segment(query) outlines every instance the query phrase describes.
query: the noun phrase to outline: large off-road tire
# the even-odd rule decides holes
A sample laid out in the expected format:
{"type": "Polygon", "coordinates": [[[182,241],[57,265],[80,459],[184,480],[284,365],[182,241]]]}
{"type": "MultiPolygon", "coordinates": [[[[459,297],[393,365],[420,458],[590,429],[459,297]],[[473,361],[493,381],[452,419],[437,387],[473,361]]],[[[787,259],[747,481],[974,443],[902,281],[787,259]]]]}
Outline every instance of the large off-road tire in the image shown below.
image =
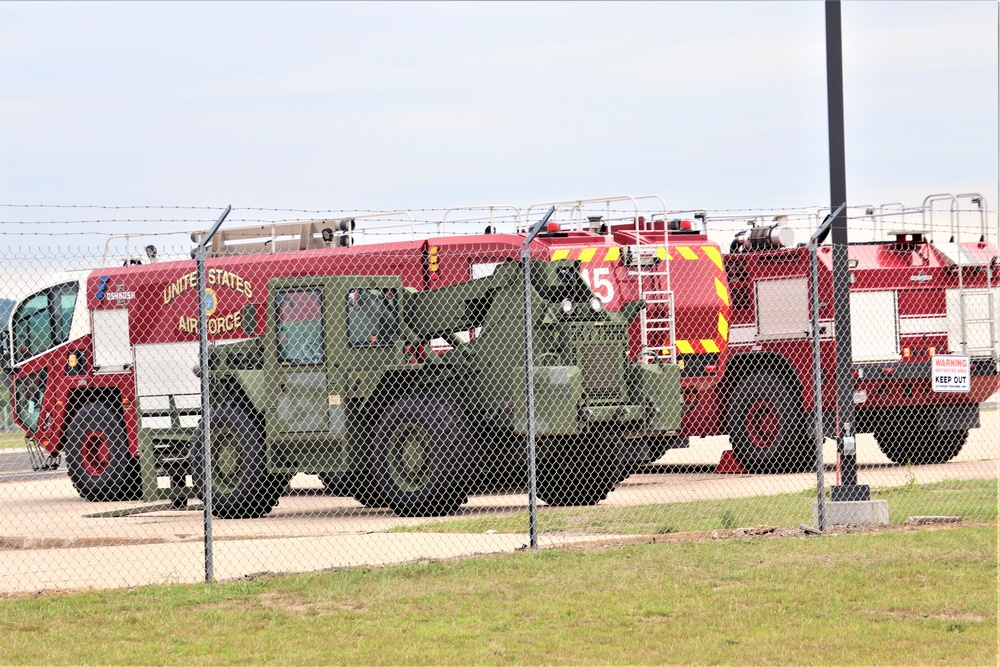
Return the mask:
{"type": "Polygon", "coordinates": [[[674,449],[685,448],[689,447],[689,440],[688,436],[676,435],[649,439],[649,460],[645,463],[654,463],[663,457],[669,451],[674,449]]]}
{"type": "Polygon", "coordinates": [[[539,443],[537,462],[536,485],[538,498],[552,506],[594,505],[603,500],[628,473],[621,455],[621,438],[615,434],[589,434],[582,436],[549,437],[539,443]]]}
{"type": "Polygon", "coordinates": [[[899,465],[919,465],[944,463],[952,459],[960,453],[968,437],[968,429],[941,431],[937,430],[936,418],[932,408],[924,406],[910,408],[898,408],[887,415],[876,427],[874,434],[881,450],[890,460],[899,465]]]}
{"type": "Polygon", "coordinates": [[[344,496],[351,495],[349,480],[349,475],[346,473],[319,473],[318,478],[324,484],[324,489],[328,494],[336,496],[344,496]]]}
{"type": "Polygon", "coordinates": [[[527,454],[524,439],[505,432],[494,424],[485,424],[478,429],[475,436],[476,446],[474,451],[477,473],[474,484],[470,491],[476,493],[507,493],[524,490],[528,487],[527,454]]]}
{"type": "MultiPolygon", "coordinates": [[[[258,518],[266,515],[276,506],[287,482],[287,475],[268,473],[266,466],[263,426],[258,415],[240,402],[227,402],[211,408],[212,487],[212,515],[219,518],[258,518]]],[[[200,498],[203,485],[202,422],[195,431],[191,443],[192,480],[200,498]]]]}
{"type": "Polygon", "coordinates": [[[74,487],[81,497],[89,501],[128,501],[141,499],[141,478],[138,458],[131,455],[123,417],[120,411],[101,401],[93,401],[82,404],[71,418],[64,433],[64,447],[68,474],[74,487]]]}
{"type": "Polygon", "coordinates": [[[767,372],[758,372],[745,377],[736,384],[728,399],[726,413],[727,427],[734,456],[747,471],[754,474],[768,474],[800,472],[812,469],[816,463],[815,443],[811,440],[796,388],[792,384],[782,381],[778,375],[767,372]]]}
{"type": "Polygon", "coordinates": [[[383,503],[399,516],[438,516],[452,514],[468,499],[468,490],[473,480],[469,454],[471,434],[468,422],[450,399],[435,393],[421,393],[402,397],[386,409],[375,432],[370,473],[375,489],[363,492],[359,502],[383,503]]]}
{"type": "Polygon", "coordinates": [[[322,482],[327,493],[341,497],[352,497],[366,507],[371,508],[383,508],[385,504],[368,474],[353,470],[337,473],[319,473],[318,477],[322,482]]]}

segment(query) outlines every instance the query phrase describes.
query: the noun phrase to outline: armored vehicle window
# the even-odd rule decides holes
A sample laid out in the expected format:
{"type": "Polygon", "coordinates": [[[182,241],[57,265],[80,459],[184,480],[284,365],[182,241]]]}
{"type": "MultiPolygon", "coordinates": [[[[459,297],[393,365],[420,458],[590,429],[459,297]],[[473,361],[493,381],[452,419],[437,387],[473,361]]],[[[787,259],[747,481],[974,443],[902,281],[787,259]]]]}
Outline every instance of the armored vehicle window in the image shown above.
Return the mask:
{"type": "Polygon", "coordinates": [[[281,292],[276,296],[277,352],[279,361],[300,365],[314,365],[323,362],[322,325],[322,302],[319,290],[291,290],[281,292]]]}
{"type": "Polygon", "coordinates": [[[78,291],[78,284],[74,282],[60,285],[44,290],[28,298],[21,303],[12,319],[15,364],[39,354],[68,340],[78,291]]]}
{"type": "Polygon", "coordinates": [[[347,312],[349,343],[355,347],[381,347],[394,345],[399,334],[398,310],[395,291],[390,289],[352,289],[347,292],[347,312]]]}

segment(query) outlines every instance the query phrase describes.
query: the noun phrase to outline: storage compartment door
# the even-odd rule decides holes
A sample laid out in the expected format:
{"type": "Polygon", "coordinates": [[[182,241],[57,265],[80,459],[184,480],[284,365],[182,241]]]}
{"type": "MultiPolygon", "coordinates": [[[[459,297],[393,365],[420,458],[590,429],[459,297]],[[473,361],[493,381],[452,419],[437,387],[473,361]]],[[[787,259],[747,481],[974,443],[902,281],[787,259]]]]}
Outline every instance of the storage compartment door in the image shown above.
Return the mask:
{"type": "Polygon", "coordinates": [[[852,292],[850,294],[852,345],[853,361],[900,361],[899,346],[897,296],[895,291],[852,292]]]}
{"type": "Polygon", "coordinates": [[[129,339],[128,318],[129,314],[127,309],[95,310],[92,315],[92,329],[94,352],[94,368],[96,373],[121,373],[131,368],[132,356],[129,339]]]}
{"type": "MultiPolygon", "coordinates": [[[[967,343],[966,352],[973,356],[987,356],[991,354],[990,346],[991,340],[990,299],[993,300],[993,317],[1000,317],[1000,289],[968,289],[964,290],[967,343]]],[[[961,294],[958,289],[946,290],[946,302],[948,326],[948,339],[949,351],[954,354],[964,354],[962,343],[962,323],[961,294]]],[[[993,322],[992,327],[997,328],[999,323],[993,322]]]]}
{"type": "Polygon", "coordinates": [[[761,338],[798,338],[807,337],[810,329],[808,278],[802,277],[764,280],[756,282],[756,294],[758,333],[761,338]]]}
{"type": "Polygon", "coordinates": [[[136,383],[136,392],[139,397],[191,395],[197,397],[192,407],[200,407],[201,380],[193,372],[194,367],[199,364],[199,343],[198,341],[135,345],[136,383]]]}

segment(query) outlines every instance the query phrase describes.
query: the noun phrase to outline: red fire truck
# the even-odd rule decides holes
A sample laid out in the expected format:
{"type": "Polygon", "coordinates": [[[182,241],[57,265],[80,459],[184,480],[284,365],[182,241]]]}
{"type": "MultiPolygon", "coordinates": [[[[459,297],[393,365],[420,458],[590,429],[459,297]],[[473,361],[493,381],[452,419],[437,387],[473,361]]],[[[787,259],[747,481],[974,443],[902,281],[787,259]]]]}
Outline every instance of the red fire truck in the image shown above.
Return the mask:
{"type": "MultiPolygon", "coordinates": [[[[873,433],[882,452],[896,464],[942,463],[955,457],[966,442],[968,429],[979,427],[979,405],[1000,388],[1000,354],[997,315],[1000,310],[1000,268],[997,264],[996,230],[989,229],[987,203],[981,195],[930,195],[919,208],[910,209],[897,205],[858,207],[852,239],[872,235],[874,240],[850,243],[848,252],[856,433],[873,433]],[[950,375],[933,371],[953,363],[961,363],[963,376],[950,386],[940,386],[950,375]]],[[[724,259],[731,301],[725,375],[716,386],[700,394],[697,407],[686,417],[686,435],[728,434],[736,458],[750,473],[806,470],[815,464],[815,451],[811,428],[814,409],[809,252],[803,243],[794,246],[788,211],[766,222],[750,217],[753,227],[737,232],[724,259]]],[[[824,410],[836,405],[832,247],[822,244],[818,251],[820,340],[824,410]]],[[[822,211],[800,217],[814,228],[822,217],[822,211]]],[[[836,420],[828,418],[823,420],[829,438],[836,420]]],[[[728,222],[748,220],[727,212],[728,222]]]]}
{"type": "MultiPolygon", "coordinates": [[[[65,451],[68,471],[80,495],[92,501],[167,496],[189,482],[163,471],[187,456],[189,439],[200,419],[198,379],[191,372],[197,361],[197,304],[193,261],[157,261],[152,249],[146,262],[129,257],[122,266],[57,277],[18,303],[8,326],[14,416],[45,465],[54,465],[65,451]],[[181,435],[171,447],[166,437],[152,438],[158,446],[142,448],[140,432],[159,429],[181,435]],[[115,438],[99,425],[113,423],[122,435],[115,438]]],[[[620,197],[601,200],[608,210],[619,201],[633,207],[626,215],[590,216],[584,229],[580,219],[552,223],[533,243],[530,251],[535,259],[579,261],[584,278],[610,311],[642,298],[647,304],[630,330],[632,359],[681,365],[682,389],[692,406],[699,392],[709,389],[721,374],[721,355],[725,347],[728,300],[720,250],[685,222],[667,220],[661,198],[658,212],[640,216],[640,198],[620,197]]],[[[492,228],[475,235],[433,235],[417,240],[355,245],[351,242],[358,216],[348,218],[224,229],[213,240],[208,268],[208,335],[217,345],[257,336],[263,331],[269,279],[308,275],[400,276],[402,286],[420,291],[445,287],[487,276],[500,263],[518,258],[524,230],[501,234],[492,228]]],[[[658,458],[669,448],[685,444],[680,435],[636,443],[627,458],[638,464],[658,458]]],[[[440,340],[413,353],[416,360],[429,353],[445,354],[448,344],[440,340]]],[[[558,205],[570,217],[592,201],[558,205]]]]}

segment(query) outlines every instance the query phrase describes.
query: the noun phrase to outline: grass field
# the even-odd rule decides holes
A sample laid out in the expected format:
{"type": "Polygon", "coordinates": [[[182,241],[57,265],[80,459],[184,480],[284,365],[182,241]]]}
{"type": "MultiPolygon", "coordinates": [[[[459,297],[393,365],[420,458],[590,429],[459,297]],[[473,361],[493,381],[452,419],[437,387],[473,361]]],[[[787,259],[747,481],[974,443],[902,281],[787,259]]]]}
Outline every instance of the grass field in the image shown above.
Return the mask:
{"type": "Polygon", "coordinates": [[[997,663],[997,528],[962,528],[807,538],[763,539],[630,545],[586,550],[556,550],[454,561],[268,578],[228,584],[160,587],[0,600],[0,664],[247,664],[251,663],[332,664],[608,664],[612,663],[925,664],[983,665],[997,663]]]}
{"type": "Polygon", "coordinates": [[[14,448],[25,447],[25,439],[23,431],[18,429],[13,431],[4,430],[0,430],[0,450],[14,448]]]}
{"type": "MultiPolygon", "coordinates": [[[[539,530],[543,533],[618,534],[659,534],[758,525],[797,526],[803,523],[812,524],[812,505],[815,500],[815,491],[771,496],[620,507],[608,506],[556,508],[541,508],[539,512],[539,530]]],[[[890,522],[900,524],[913,515],[957,515],[976,522],[997,522],[998,479],[976,479],[872,488],[872,498],[889,500],[890,522]]],[[[480,533],[490,530],[508,533],[527,532],[528,520],[526,510],[506,514],[430,521],[419,524],[394,528],[393,532],[447,532],[480,533]]]]}

